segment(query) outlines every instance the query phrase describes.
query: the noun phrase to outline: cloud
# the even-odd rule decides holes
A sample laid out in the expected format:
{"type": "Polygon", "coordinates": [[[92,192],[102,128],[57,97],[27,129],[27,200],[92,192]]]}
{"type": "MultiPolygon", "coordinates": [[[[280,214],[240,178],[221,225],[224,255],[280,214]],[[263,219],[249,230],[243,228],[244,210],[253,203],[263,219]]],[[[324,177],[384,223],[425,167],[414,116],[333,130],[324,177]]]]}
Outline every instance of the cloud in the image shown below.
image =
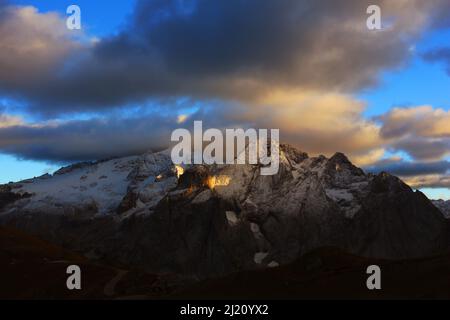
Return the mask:
{"type": "Polygon", "coordinates": [[[51,121],[36,123],[17,122],[13,125],[2,126],[2,119],[10,119],[14,117],[7,115],[0,116],[0,152],[16,156],[21,159],[45,161],[56,163],[62,163],[95,160],[141,154],[151,150],[161,150],[170,146],[171,131],[183,127],[191,130],[195,119],[203,119],[205,127],[224,128],[228,126],[245,127],[249,124],[228,119],[226,111],[218,107],[212,108],[202,108],[196,112],[180,116],[175,112],[171,113],[136,111],[127,116],[115,113],[85,120],[51,121]],[[180,123],[180,118],[185,120],[180,123]]]}
{"type": "Polygon", "coordinates": [[[250,122],[256,123],[257,127],[268,128],[280,128],[281,139],[285,142],[296,146],[309,153],[331,155],[338,151],[346,153],[359,164],[367,162],[369,152],[374,160],[378,154],[380,157],[380,152],[373,153],[373,149],[379,149],[383,143],[379,133],[379,127],[373,122],[364,119],[363,114],[365,107],[364,103],[355,99],[350,96],[337,93],[283,91],[275,90],[267,93],[252,105],[242,110],[234,117],[250,122]]]}
{"type": "Polygon", "coordinates": [[[405,151],[415,159],[424,160],[435,160],[443,158],[450,153],[450,112],[439,108],[434,108],[431,106],[417,106],[419,107],[401,108],[395,108],[387,113],[376,118],[381,124],[381,136],[386,140],[390,140],[390,148],[394,151],[405,151]]]}
{"type": "Polygon", "coordinates": [[[0,128],[4,128],[23,124],[24,122],[22,118],[22,117],[15,115],[8,114],[7,110],[8,110],[6,106],[0,103],[0,128]]]}
{"type": "Polygon", "coordinates": [[[379,120],[384,124],[381,132],[384,137],[389,138],[396,137],[396,138],[405,136],[411,134],[418,136],[434,138],[445,137],[450,137],[450,112],[439,108],[434,108],[431,106],[416,106],[418,107],[402,108],[395,108],[383,115],[377,118],[379,120]]]}
{"type": "Polygon", "coordinates": [[[410,178],[405,179],[405,182],[409,185],[414,188],[450,188],[450,176],[446,175],[442,176],[443,175],[426,175],[422,176],[418,176],[410,178]]]}
{"type": "Polygon", "coordinates": [[[363,167],[372,165],[380,160],[385,154],[386,150],[382,148],[377,148],[361,154],[352,155],[350,160],[355,164],[358,166],[363,167]]]}
{"type": "Polygon", "coordinates": [[[73,34],[70,34],[65,25],[65,20],[55,13],[39,13],[36,8],[30,6],[22,7],[8,6],[5,1],[0,3],[0,91],[7,95],[10,90],[20,90],[26,95],[27,88],[31,88],[45,83],[45,79],[54,79],[65,58],[80,46],[73,40],[73,34]]]}
{"type": "MultiPolygon", "coordinates": [[[[342,151],[356,158],[372,157],[374,162],[382,155],[371,151],[382,143],[379,139],[379,128],[374,124],[363,119],[362,114],[364,107],[362,103],[347,96],[332,94],[323,95],[318,93],[300,94],[276,92],[265,97],[266,104],[250,106],[237,103],[229,103],[209,101],[204,101],[195,113],[182,111],[187,108],[185,104],[167,113],[159,111],[147,112],[144,107],[130,116],[112,114],[88,120],[56,121],[49,121],[37,124],[20,122],[13,126],[0,127],[0,151],[28,159],[56,161],[74,161],[89,160],[144,153],[150,149],[167,148],[170,144],[170,134],[175,128],[184,127],[192,129],[193,120],[203,120],[205,128],[220,128],[247,127],[262,128],[281,128],[281,140],[290,143],[310,153],[331,155],[338,151],[342,151]]],[[[6,120],[13,116],[4,115],[6,120]]]]}
{"type": "Polygon", "coordinates": [[[111,114],[83,121],[50,121],[36,124],[24,123],[23,120],[4,113],[2,119],[14,120],[16,126],[0,131],[0,151],[31,159],[58,161],[79,160],[87,160],[144,153],[147,149],[168,147],[170,134],[175,128],[184,127],[190,129],[194,120],[203,120],[206,127],[228,128],[233,127],[280,128],[282,142],[291,144],[313,155],[324,154],[329,156],[338,151],[346,153],[352,161],[361,166],[369,166],[381,160],[386,151],[405,151],[418,160],[441,160],[448,152],[449,148],[441,122],[441,118],[448,113],[428,107],[422,107],[402,109],[397,108],[377,118],[377,122],[365,119],[363,115],[365,104],[348,95],[336,93],[272,90],[261,96],[259,100],[247,104],[210,100],[199,102],[195,100],[188,100],[180,105],[174,100],[168,102],[171,108],[161,104],[157,110],[150,111],[144,106],[131,115],[111,114]],[[112,143],[113,147],[106,147],[112,143]]]}
{"type": "Polygon", "coordinates": [[[7,115],[9,114],[2,114],[0,111],[0,128],[5,128],[19,125],[23,124],[22,118],[17,116],[7,115]]]}
{"type": "Polygon", "coordinates": [[[369,166],[364,167],[364,171],[376,174],[383,172],[388,172],[399,177],[406,183],[412,187],[417,189],[428,188],[450,188],[450,162],[445,160],[440,161],[428,162],[406,161],[400,158],[391,158],[377,161],[377,162],[369,166]]]}
{"type": "MultiPolygon", "coordinates": [[[[410,53],[408,48],[437,18],[444,19],[443,14],[450,6],[446,0],[375,1],[381,6],[384,19],[391,25],[382,32],[373,32],[366,29],[366,8],[374,1],[364,0],[319,0],[315,1],[283,0],[214,1],[204,0],[170,1],[157,0],[149,1],[139,0],[133,17],[125,29],[118,34],[85,47],[79,55],[67,65],[67,61],[59,61],[76,42],[61,42],[66,34],[53,24],[59,23],[57,17],[32,12],[25,18],[17,14],[17,9],[9,11],[6,26],[22,21],[23,38],[27,39],[34,20],[42,18],[53,23],[38,32],[39,37],[43,33],[45,48],[57,59],[50,59],[64,65],[63,72],[57,72],[45,81],[28,82],[20,78],[10,88],[10,92],[29,101],[30,111],[51,115],[69,112],[100,110],[164,97],[187,96],[200,100],[207,99],[237,100],[246,102],[259,100],[262,94],[271,89],[290,90],[349,92],[375,84],[381,70],[401,66],[410,53]],[[59,45],[54,47],[53,38],[59,45]]],[[[32,71],[40,65],[51,70],[53,65],[34,63],[29,73],[39,75],[46,70],[32,71]]],[[[12,37],[12,48],[20,47],[20,36],[15,43],[12,37]]],[[[29,60],[19,56],[17,66],[29,60]]]]}
{"type": "Polygon", "coordinates": [[[25,124],[5,127],[0,127],[0,150],[4,153],[10,154],[22,159],[40,160],[54,162],[73,162],[139,154],[152,149],[160,149],[166,145],[160,143],[160,141],[167,141],[167,137],[170,137],[170,128],[174,126],[170,118],[149,116],[142,118],[121,119],[117,118],[74,121],[36,125],[25,124]]]}
{"type": "Polygon", "coordinates": [[[434,160],[441,159],[450,153],[450,139],[430,139],[419,137],[414,136],[401,140],[390,145],[390,148],[396,151],[402,150],[406,152],[415,159],[432,161],[434,160]]]}
{"type": "Polygon", "coordinates": [[[410,162],[397,159],[386,159],[377,162],[371,166],[365,168],[366,171],[374,173],[386,172],[403,177],[410,177],[429,175],[443,175],[447,173],[450,169],[450,162],[446,161],[428,162],[410,162]]]}

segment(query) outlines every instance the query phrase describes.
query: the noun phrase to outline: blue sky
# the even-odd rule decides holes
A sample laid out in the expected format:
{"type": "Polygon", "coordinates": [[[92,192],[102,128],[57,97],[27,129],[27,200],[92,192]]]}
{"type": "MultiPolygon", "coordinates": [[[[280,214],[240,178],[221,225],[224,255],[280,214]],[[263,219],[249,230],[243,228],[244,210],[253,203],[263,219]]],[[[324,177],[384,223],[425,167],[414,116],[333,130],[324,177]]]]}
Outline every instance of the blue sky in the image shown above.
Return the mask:
{"type": "Polygon", "coordinates": [[[357,96],[367,102],[367,107],[366,116],[372,116],[381,114],[396,106],[411,106],[424,105],[428,104],[442,108],[446,110],[450,110],[450,78],[442,64],[437,63],[433,64],[425,61],[421,58],[420,54],[441,46],[446,44],[450,44],[450,31],[445,29],[425,35],[421,42],[416,43],[414,50],[413,59],[404,66],[398,70],[384,72],[380,80],[380,85],[370,89],[364,90],[357,96]]]}
{"type": "MultiPolygon", "coordinates": [[[[405,108],[426,105],[445,110],[450,110],[450,77],[446,70],[445,62],[432,62],[424,60],[421,56],[428,52],[450,44],[450,28],[435,28],[427,31],[410,46],[410,58],[393,68],[385,68],[379,71],[378,84],[375,86],[352,89],[351,97],[363,102],[366,107],[361,116],[364,120],[377,122],[376,117],[388,113],[395,107],[405,108]]],[[[12,0],[11,3],[22,6],[29,5],[38,8],[40,13],[57,12],[63,17],[68,6],[75,3],[81,7],[82,15],[83,32],[91,38],[105,39],[119,36],[122,30],[130,29],[131,38],[134,42],[133,33],[140,35],[141,30],[129,26],[137,1],[104,1],[80,0],[74,1],[12,0]]],[[[84,110],[75,113],[59,114],[52,117],[39,113],[27,112],[18,107],[19,103],[3,97],[3,107],[9,112],[9,116],[18,116],[28,123],[33,124],[39,124],[43,121],[78,121],[95,119],[103,117],[110,119],[116,119],[125,115],[129,117],[136,114],[136,105],[142,106],[142,101],[118,109],[114,106],[108,106],[113,110],[100,109],[95,112],[84,110]]],[[[21,156],[13,152],[8,155],[5,149],[0,155],[0,183],[19,180],[55,171],[64,161],[55,162],[49,159],[44,161],[24,160],[27,156],[21,156]]],[[[175,109],[177,114],[201,110],[202,101],[194,101],[189,106],[189,99],[177,97],[174,104],[182,104],[175,109]]],[[[449,188],[437,188],[423,187],[423,191],[432,198],[450,198],[449,188]]],[[[383,159],[399,155],[406,161],[414,161],[407,152],[397,149],[386,148],[383,159]]],[[[158,111],[157,101],[146,101],[145,115],[151,116],[151,110],[158,111]]],[[[115,44],[124,45],[119,40],[115,44]]],[[[191,11],[182,14],[191,15],[191,11]]],[[[449,160],[447,156],[440,160],[449,160]]],[[[142,107],[137,107],[139,113],[142,107]]],[[[149,27],[150,31],[157,32],[149,27]]],[[[143,27],[148,27],[144,22],[143,27]]],[[[92,127],[92,131],[98,130],[92,127]]],[[[204,32],[207,36],[208,30],[204,32]]],[[[197,63],[198,59],[193,61],[197,63]]]]}

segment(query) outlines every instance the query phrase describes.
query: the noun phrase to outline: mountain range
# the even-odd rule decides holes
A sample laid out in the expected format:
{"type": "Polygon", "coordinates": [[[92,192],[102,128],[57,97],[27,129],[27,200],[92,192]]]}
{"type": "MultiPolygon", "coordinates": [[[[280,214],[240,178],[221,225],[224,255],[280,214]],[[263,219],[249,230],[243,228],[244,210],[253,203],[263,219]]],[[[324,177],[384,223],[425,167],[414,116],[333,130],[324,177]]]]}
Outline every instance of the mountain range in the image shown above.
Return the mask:
{"type": "Polygon", "coordinates": [[[368,258],[397,260],[422,258],[447,253],[450,245],[450,203],[442,201],[430,201],[422,192],[413,190],[398,178],[387,173],[368,174],[351,163],[343,153],[337,153],[329,158],[323,156],[313,157],[289,145],[280,145],[280,169],[277,175],[261,176],[259,165],[197,165],[182,167],[173,165],[169,151],[151,152],[136,156],[75,164],[61,169],[53,174],[0,186],[0,225],[16,228],[71,250],[79,252],[89,259],[113,262],[157,274],[170,273],[193,279],[220,277],[236,272],[273,268],[293,263],[306,254],[325,247],[336,247],[350,254],[368,258]]]}

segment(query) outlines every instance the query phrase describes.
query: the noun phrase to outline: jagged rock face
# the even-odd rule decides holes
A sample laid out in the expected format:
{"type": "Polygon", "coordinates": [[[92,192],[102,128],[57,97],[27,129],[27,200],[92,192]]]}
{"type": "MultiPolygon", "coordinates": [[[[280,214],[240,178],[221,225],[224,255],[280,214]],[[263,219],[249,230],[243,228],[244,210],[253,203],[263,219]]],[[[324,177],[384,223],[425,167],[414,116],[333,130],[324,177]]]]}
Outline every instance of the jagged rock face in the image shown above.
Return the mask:
{"type": "Polygon", "coordinates": [[[450,200],[445,201],[443,200],[432,200],[433,204],[443,213],[446,218],[450,219],[450,200]]]}
{"type": "Polygon", "coordinates": [[[374,177],[369,185],[370,191],[362,202],[362,209],[357,213],[352,221],[353,235],[351,251],[371,257],[384,257],[393,259],[419,257],[446,252],[448,248],[449,235],[448,222],[439,210],[434,207],[424,194],[419,191],[414,192],[399,179],[388,174],[383,173],[374,177]]]}
{"type": "Polygon", "coordinates": [[[414,191],[397,178],[385,173],[375,176],[366,174],[360,169],[352,165],[345,155],[338,153],[329,159],[322,156],[312,157],[289,146],[281,145],[280,171],[274,176],[262,176],[258,165],[222,165],[189,167],[179,178],[167,152],[146,154],[140,157],[132,157],[76,167],[50,178],[32,180],[21,186],[10,185],[16,194],[32,193],[32,197],[7,204],[0,214],[0,223],[11,224],[40,234],[50,239],[96,256],[102,257],[145,268],[153,272],[172,272],[203,277],[216,275],[244,269],[275,266],[287,263],[316,248],[327,246],[336,246],[364,256],[398,259],[429,256],[448,250],[450,232],[448,222],[441,213],[423,194],[414,191]]]}
{"type": "Polygon", "coordinates": [[[274,176],[261,176],[257,166],[239,166],[195,167],[188,170],[179,183],[179,188],[187,188],[200,197],[204,194],[205,190],[212,189],[212,194],[224,202],[230,215],[236,217],[232,224],[253,224],[253,228],[259,230],[258,252],[253,256],[256,263],[258,256],[264,258],[258,262],[265,266],[271,263],[285,263],[315,248],[332,245],[341,247],[361,255],[396,259],[432,255],[446,250],[449,243],[449,235],[448,222],[422,193],[414,191],[397,178],[385,173],[375,176],[366,176],[362,170],[353,166],[343,154],[337,154],[329,159],[324,157],[310,158],[301,153],[297,154],[283,146],[279,173],[274,176]]]}

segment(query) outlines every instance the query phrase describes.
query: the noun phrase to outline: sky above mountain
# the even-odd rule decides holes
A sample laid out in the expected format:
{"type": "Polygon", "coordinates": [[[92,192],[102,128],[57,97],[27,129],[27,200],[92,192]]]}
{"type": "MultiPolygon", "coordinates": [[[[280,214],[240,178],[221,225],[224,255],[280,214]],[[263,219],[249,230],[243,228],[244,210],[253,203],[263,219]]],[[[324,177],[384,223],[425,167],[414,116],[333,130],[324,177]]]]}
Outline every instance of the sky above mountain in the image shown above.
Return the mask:
{"type": "Polygon", "coordinates": [[[400,176],[413,187],[421,189],[432,198],[450,198],[450,2],[446,0],[363,1],[359,0],[246,0],[212,1],[208,0],[64,1],[44,1],[0,0],[0,174],[0,183],[27,178],[55,170],[61,164],[142,153],[147,150],[167,147],[172,129],[180,127],[191,128],[194,120],[203,120],[206,126],[219,128],[238,127],[279,128],[282,141],[290,143],[311,154],[331,155],[337,151],[346,153],[353,162],[371,172],[388,171],[400,176]],[[66,8],[75,3],[81,8],[82,29],[78,31],[66,29],[66,8]],[[368,30],[366,9],[371,3],[381,7],[382,30],[368,30]]]}

